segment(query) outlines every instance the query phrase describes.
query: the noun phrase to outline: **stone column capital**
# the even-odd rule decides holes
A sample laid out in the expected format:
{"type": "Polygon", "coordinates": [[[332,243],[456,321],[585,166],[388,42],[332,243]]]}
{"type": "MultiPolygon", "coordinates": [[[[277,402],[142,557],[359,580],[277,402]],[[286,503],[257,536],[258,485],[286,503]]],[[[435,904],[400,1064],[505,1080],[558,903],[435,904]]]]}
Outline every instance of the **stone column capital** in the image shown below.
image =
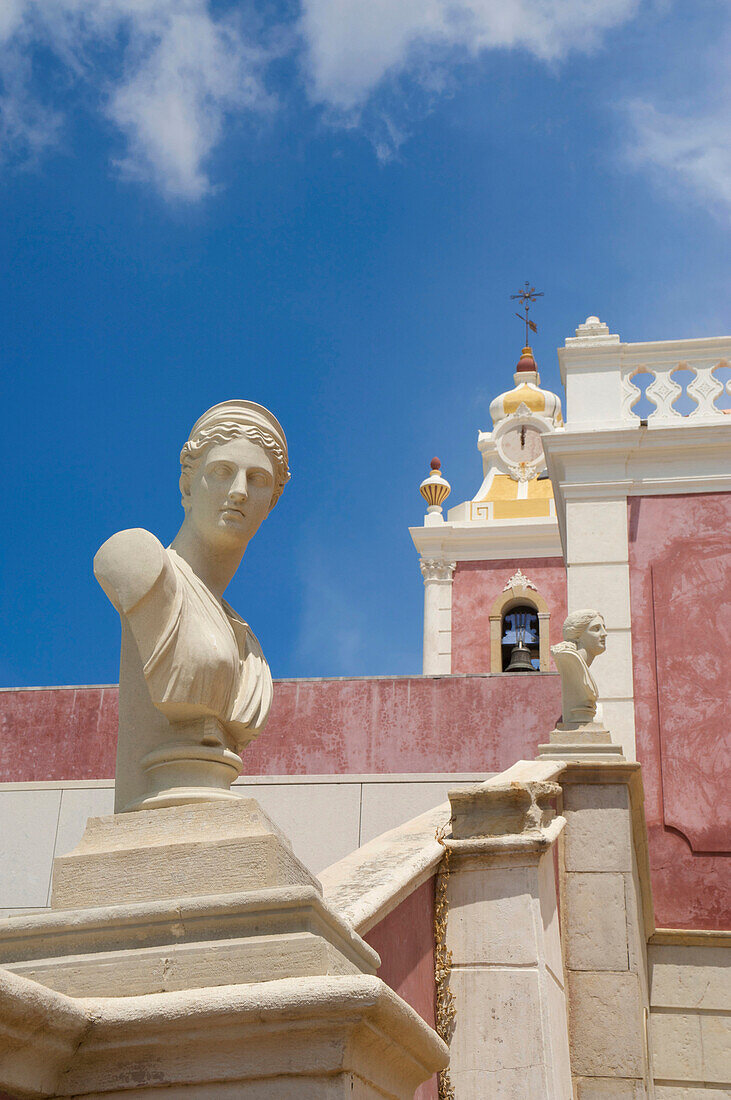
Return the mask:
{"type": "Polygon", "coordinates": [[[424,583],[434,582],[451,583],[456,566],[456,561],[452,561],[434,558],[421,558],[420,563],[420,568],[424,579],[424,583]]]}

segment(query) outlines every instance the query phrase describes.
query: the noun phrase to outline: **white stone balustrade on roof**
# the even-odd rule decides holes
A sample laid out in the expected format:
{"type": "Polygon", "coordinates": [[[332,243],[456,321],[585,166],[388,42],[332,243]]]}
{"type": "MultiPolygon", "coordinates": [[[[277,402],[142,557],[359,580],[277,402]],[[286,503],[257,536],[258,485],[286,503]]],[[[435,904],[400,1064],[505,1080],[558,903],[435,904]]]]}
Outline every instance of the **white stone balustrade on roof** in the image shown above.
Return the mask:
{"type": "Polygon", "coordinates": [[[589,317],[559,351],[561,374],[567,393],[567,429],[574,430],[647,425],[651,428],[721,422],[731,413],[731,336],[670,341],[625,343],[596,317],[589,317]]]}

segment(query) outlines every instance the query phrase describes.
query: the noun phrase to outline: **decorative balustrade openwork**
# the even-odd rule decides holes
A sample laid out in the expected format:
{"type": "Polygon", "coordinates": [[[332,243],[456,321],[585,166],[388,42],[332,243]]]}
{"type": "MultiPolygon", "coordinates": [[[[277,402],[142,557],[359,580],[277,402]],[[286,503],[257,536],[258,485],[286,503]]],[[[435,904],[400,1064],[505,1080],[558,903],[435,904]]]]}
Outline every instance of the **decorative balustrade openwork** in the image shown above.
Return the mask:
{"type": "Polygon", "coordinates": [[[681,421],[704,422],[717,420],[726,415],[731,415],[731,367],[726,359],[688,362],[635,363],[624,368],[622,372],[622,418],[633,423],[639,418],[655,424],[676,424],[681,421]]]}

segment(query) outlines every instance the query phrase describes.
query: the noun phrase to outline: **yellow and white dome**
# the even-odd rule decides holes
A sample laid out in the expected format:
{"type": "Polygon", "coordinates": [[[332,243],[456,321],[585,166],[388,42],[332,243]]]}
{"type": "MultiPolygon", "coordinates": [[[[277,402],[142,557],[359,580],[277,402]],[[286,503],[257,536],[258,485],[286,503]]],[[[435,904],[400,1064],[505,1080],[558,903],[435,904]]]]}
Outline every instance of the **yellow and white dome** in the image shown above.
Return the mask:
{"type": "Polygon", "coordinates": [[[550,421],[553,427],[559,427],[563,424],[560,398],[555,394],[540,387],[540,379],[531,347],[526,346],[516,367],[514,376],[515,388],[499,395],[490,403],[490,413],[495,427],[508,416],[515,414],[523,404],[531,413],[537,414],[550,421]]]}

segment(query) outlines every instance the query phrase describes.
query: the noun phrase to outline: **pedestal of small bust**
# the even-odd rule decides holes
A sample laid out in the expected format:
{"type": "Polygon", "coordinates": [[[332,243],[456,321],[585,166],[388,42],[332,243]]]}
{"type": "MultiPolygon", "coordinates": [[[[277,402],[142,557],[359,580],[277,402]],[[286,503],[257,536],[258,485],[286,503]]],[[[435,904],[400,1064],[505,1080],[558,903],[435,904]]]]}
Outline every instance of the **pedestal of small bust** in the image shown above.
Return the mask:
{"type": "Polygon", "coordinates": [[[560,723],[550,732],[548,743],[538,745],[537,759],[554,758],[569,761],[621,762],[625,760],[621,746],[613,743],[610,732],[598,721],[560,723]]]}
{"type": "Polygon", "coordinates": [[[376,976],[380,957],[322,898],[322,885],[296,857],[288,840],[254,800],[233,796],[232,800],[182,805],[90,819],[78,848],[55,861],[51,911],[0,920],[0,967],[88,1008],[91,1026],[63,1072],[62,1093],[92,1098],[108,1093],[149,1098],[151,1088],[167,1088],[172,1098],[244,1097],[253,1100],[411,1098],[418,1085],[447,1063],[447,1050],[433,1031],[376,976]]]}
{"type": "Polygon", "coordinates": [[[175,738],[167,741],[145,754],[141,761],[142,770],[146,778],[147,792],[144,796],[123,807],[124,812],[129,812],[205,802],[238,800],[239,796],[229,789],[243,770],[242,758],[228,746],[225,730],[221,722],[212,715],[181,722],[170,722],[170,728],[175,738]]]}

